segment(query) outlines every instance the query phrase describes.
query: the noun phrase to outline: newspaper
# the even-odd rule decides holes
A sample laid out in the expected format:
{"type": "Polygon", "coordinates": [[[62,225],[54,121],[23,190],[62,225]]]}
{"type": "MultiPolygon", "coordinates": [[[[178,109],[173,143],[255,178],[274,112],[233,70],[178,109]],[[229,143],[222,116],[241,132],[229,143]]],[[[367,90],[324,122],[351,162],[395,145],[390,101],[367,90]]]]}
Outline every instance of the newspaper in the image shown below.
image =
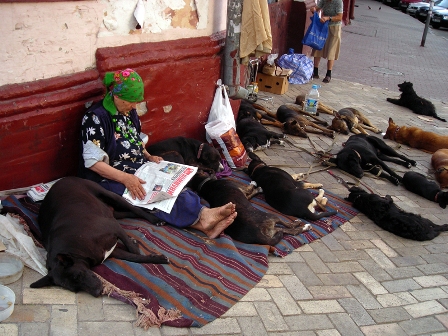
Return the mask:
{"type": "Polygon", "coordinates": [[[142,185],[146,192],[146,197],[142,200],[136,199],[132,199],[130,192],[126,189],[122,196],[133,205],[145,208],[152,210],[156,208],[165,212],[170,213],[173,206],[178,196],[185,186],[196,173],[198,168],[191,166],[176,163],[167,161],[162,161],[159,163],[147,162],[136,171],[135,175],[147,182],[142,185]]]}
{"type": "Polygon", "coordinates": [[[52,185],[56,183],[59,179],[46,183],[42,183],[31,187],[27,192],[28,197],[29,197],[35,202],[42,201],[50,189],[52,185]]]}

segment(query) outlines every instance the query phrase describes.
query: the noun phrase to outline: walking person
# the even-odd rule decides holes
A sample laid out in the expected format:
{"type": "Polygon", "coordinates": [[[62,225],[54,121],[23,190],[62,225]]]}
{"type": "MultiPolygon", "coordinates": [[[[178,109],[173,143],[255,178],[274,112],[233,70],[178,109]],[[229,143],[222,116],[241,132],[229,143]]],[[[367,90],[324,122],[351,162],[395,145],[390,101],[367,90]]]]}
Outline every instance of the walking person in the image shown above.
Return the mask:
{"type": "Polygon", "coordinates": [[[313,50],[312,55],[314,58],[314,67],[313,78],[316,79],[320,78],[318,72],[319,65],[322,57],[323,58],[327,59],[327,71],[324,79],[323,80],[324,83],[329,83],[331,79],[334,62],[339,56],[341,40],[341,32],[343,12],[343,0],[318,0],[317,6],[310,8],[311,13],[321,12],[321,22],[325,22],[329,21],[329,29],[328,36],[323,49],[321,50],[313,50]]]}

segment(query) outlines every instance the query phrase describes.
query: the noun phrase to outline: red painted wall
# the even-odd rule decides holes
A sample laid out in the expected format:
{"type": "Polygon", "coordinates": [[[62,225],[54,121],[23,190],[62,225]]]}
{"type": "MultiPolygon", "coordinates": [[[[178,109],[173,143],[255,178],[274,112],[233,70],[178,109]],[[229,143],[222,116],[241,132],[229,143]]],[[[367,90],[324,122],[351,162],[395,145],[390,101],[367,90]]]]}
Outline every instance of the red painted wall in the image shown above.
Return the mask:
{"type": "Polygon", "coordinates": [[[216,81],[220,78],[221,60],[220,56],[221,46],[220,41],[213,41],[207,36],[193,39],[130,45],[113,48],[105,48],[97,50],[97,69],[62,77],[47,79],[29,83],[7,85],[0,88],[0,191],[24,187],[43,182],[47,182],[61,177],[76,174],[78,159],[78,149],[81,119],[85,109],[85,102],[101,100],[104,90],[101,79],[104,72],[130,67],[138,71],[145,81],[145,99],[149,112],[141,118],[143,131],[149,135],[149,141],[153,142],[178,135],[204,140],[205,136],[204,123],[207,119],[214,95],[216,81]]]}

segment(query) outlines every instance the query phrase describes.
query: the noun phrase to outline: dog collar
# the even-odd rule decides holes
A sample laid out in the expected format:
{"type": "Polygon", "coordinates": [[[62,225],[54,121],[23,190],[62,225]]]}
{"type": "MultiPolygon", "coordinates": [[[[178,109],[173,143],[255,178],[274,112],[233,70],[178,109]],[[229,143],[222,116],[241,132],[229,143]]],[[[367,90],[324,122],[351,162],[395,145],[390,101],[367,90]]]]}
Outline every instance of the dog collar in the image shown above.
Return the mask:
{"type": "Polygon", "coordinates": [[[197,158],[198,159],[200,159],[204,145],[204,143],[201,143],[201,144],[198,151],[197,158]]]}
{"type": "Polygon", "coordinates": [[[360,160],[361,158],[361,154],[360,156],[359,152],[355,151],[357,150],[352,149],[357,155],[359,158],[360,160]]]}
{"type": "Polygon", "coordinates": [[[435,172],[436,174],[440,174],[444,171],[447,170],[448,172],[448,168],[446,167],[442,167],[438,168],[435,172]]]}
{"type": "Polygon", "coordinates": [[[254,174],[255,170],[262,166],[266,166],[266,164],[265,163],[261,163],[257,165],[252,171],[252,172],[250,176],[252,176],[254,174]]]}
{"type": "Polygon", "coordinates": [[[211,180],[211,177],[208,177],[202,181],[199,185],[197,189],[198,194],[205,183],[211,180]]]}

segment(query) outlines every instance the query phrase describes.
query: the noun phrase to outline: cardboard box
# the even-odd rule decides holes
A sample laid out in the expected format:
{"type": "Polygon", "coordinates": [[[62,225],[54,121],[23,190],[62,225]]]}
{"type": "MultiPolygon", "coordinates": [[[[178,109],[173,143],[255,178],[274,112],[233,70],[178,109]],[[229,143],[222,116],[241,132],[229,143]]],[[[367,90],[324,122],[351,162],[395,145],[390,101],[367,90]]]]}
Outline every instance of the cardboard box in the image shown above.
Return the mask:
{"type": "Polygon", "coordinates": [[[288,91],[289,82],[287,76],[274,76],[268,75],[261,73],[257,73],[257,79],[258,87],[260,91],[269,92],[275,94],[283,94],[288,91]]]}

